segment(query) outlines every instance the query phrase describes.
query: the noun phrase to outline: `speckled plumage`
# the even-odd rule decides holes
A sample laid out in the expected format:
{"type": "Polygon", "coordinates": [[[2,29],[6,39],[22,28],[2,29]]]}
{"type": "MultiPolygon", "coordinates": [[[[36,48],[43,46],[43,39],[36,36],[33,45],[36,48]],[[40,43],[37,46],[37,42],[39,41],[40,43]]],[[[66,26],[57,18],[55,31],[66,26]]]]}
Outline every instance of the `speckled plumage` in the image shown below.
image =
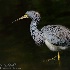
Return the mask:
{"type": "Polygon", "coordinates": [[[64,46],[62,47],[66,46],[70,46],[70,30],[67,28],[61,25],[46,25],[48,26],[44,26],[41,30],[44,34],[45,39],[46,39],[51,43],[57,46],[64,46]]]}
{"type": "MultiPolygon", "coordinates": [[[[60,25],[49,25],[45,26],[39,31],[37,28],[38,21],[40,20],[39,16],[40,18],[40,15],[37,11],[37,13],[34,11],[29,11],[25,13],[32,19],[30,26],[30,29],[31,35],[33,38],[36,44],[38,44],[38,45],[45,42],[46,39],[50,44],[51,44],[57,47],[58,47],[61,46],[61,48],[60,48],[58,49],[65,49],[69,47],[70,45],[70,30],[64,26],[60,25]],[[63,48],[62,47],[64,47],[66,48],[63,48]]],[[[58,48],[56,50],[57,52],[58,48]]],[[[52,50],[51,48],[50,50],[52,50]]]]}
{"type": "Polygon", "coordinates": [[[39,24],[40,18],[41,18],[39,13],[35,11],[27,11],[25,14],[27,15],[25,17],[23,16],[20,18],[14,21],[18,21],[18,20],[28,17],[26,18],[30,17],[32,20],[30,25],[30,29],[31,35],[34,40],[36,44],[40,45],[41,43],[45,43],[49,49],[53,51],[64,50],[69,47],[70,47],[70,30],[64,26],[60,25],[49,25],[45,26],[40,30],[37,29],[37,24],[39,24]]]}

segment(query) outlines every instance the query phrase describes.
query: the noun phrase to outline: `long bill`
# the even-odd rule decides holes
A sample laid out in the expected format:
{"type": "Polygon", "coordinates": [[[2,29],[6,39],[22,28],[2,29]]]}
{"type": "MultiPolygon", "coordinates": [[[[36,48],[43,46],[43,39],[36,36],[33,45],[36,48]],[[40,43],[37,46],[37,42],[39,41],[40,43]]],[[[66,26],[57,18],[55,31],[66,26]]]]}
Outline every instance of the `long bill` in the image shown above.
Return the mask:
{"type": "Polygon", "coordinates": [[[28,15],[26,13],[25,15],[17,19],[12,22],[13,23],[22,19],[27,18],[28,18],[28,15]]]}

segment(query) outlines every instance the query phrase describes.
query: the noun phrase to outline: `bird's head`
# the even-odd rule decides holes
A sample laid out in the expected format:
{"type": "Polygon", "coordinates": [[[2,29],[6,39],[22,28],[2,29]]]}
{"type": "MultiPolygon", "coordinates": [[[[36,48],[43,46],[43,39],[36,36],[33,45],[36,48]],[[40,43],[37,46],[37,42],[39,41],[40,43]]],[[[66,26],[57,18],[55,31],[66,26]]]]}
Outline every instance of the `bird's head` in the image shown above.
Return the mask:
{"type": "Polygon", "coordinates": [[[27,11],[24,16],[26,15],[31,18],[31,19],[35,21],[39,21],[40,19],[40,14],[38,12],[34,11],[27,11]]]}
{"type": "Polygon", "coordinates": [[[30,18],[34,21],[40,21],[40,14],[38,12],[34,11],[27,11],[25,14],[25,15],[14,21],[12,23],[25,18],[30,18]]]}

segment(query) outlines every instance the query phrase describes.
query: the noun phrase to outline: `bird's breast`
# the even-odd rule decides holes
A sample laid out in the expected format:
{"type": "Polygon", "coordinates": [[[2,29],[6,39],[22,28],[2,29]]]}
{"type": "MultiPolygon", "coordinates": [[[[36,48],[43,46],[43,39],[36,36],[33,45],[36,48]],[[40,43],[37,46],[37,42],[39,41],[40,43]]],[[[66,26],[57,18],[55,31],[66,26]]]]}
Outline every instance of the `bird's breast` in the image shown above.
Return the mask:
{"type": "Polygon", "coordinates": [[[53,51],[65,50],[67,47],[57,46],[56,46],[52,44],[51,44],[46,38],[45,43],[50,50],[53,51]]]}

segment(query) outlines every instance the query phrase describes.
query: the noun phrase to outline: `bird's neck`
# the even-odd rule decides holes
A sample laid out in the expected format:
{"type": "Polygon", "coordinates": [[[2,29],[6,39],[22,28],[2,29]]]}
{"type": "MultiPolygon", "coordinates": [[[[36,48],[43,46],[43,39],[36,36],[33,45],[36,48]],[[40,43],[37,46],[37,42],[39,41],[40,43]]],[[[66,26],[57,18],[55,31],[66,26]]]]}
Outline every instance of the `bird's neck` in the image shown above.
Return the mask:
{"type": "Polygon", "coordinates": [[[31,21],[30,27],[30,31],[32,36],[36,34],[37,33],[39,33],[39,30],[37,28],[37,23],[35,21],[31,21]]]}
{"type": "Polygon", "coordinates": [[[37,28],[37,23],[34,21],[32,21],[30,25],[30,29],[31,35],[33,38],[35,42],[35,43],[39,45],[43,40],[43,37],[41,31],[40,32],[37,28]]]}

